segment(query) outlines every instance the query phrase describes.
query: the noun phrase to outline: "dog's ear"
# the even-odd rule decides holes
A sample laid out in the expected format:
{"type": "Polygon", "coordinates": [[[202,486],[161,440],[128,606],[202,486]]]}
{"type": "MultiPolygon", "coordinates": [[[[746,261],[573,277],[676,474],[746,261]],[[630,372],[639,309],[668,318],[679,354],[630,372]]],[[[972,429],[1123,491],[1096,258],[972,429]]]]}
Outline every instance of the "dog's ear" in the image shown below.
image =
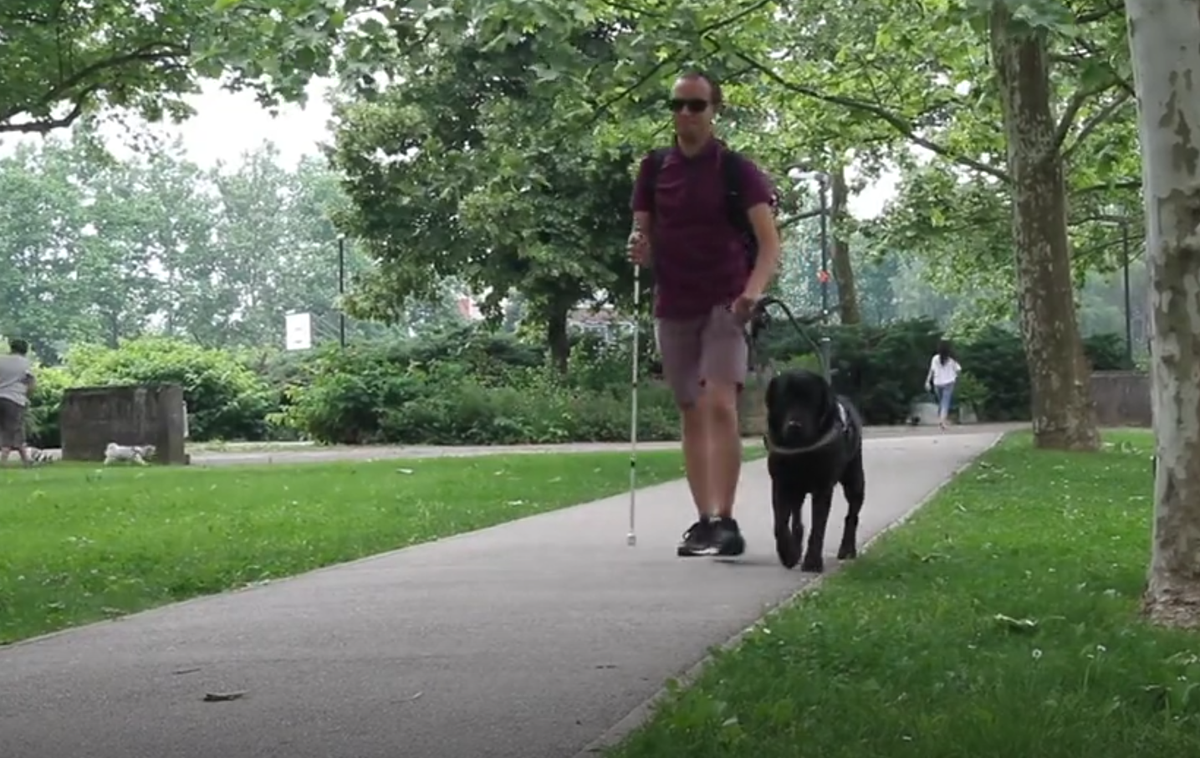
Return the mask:
{"type": "Polygon", "coordinates": [[[778,402],[779,386],[781,380],[779,375],[773,375],[769,381],[765,393],[765,403],[768,408],[773,407],[778,402]]]}

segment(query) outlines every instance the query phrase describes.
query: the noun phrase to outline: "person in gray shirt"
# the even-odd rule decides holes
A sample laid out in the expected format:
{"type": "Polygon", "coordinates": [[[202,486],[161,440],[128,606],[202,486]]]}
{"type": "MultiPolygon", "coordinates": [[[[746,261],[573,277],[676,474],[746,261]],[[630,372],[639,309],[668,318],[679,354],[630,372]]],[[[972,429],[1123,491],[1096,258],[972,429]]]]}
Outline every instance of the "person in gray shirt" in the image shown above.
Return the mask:
{"type": "Polygon", "coordinates": [[[30,393],[36,385],[29,359],[27,342],[20,339],[11,339],[9,344],[10,354],[0,356],[0,465],[6,464],[10,454],[14,449],[25,465],[31,465],[25,442],[25,415],[30,393]]]}

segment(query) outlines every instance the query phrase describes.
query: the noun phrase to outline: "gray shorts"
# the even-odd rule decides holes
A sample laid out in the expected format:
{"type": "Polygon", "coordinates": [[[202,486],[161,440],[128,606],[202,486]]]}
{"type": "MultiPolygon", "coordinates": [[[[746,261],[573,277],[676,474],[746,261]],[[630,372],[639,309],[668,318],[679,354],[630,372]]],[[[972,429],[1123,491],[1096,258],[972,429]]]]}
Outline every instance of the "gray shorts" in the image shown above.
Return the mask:
{"type": "Polygon", "coordinates": [[[683,408],[694,404],[706,383],[733,385],[740,389],[746,378],[748,367],[748,349],[745,327],[727,307],[722,305],[716,307],[707,315],[689,319],[658,319],[656,326],[657,343],[661,354],[664,378],[674,393],[676,402],[683,408]]]}
{"type": "Polygon", "coordinates": [[[11,400],[0,398],[0,448],[21,448],[25,446],[25,417],[26,407],[11,400]]]}

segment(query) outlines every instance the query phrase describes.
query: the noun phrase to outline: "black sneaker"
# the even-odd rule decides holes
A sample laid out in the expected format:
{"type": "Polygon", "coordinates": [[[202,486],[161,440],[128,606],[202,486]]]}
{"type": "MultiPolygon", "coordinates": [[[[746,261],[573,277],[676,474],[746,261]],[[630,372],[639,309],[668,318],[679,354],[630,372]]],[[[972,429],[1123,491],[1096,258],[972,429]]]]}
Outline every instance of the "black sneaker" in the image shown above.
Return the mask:
{"type": "Polygon", "coordinates": [[[745,550],[745,541],[736,520],[732,518],[719,518],[713,524],[713,534],[712,541],[717,549],[716,554],[722,556],[740,556],[745,550]]]}
{"type": "Polygon", "coordinates": [[[719,551],[715,539],[715,523],[707,517],[703,517],[686,530],[677,550],[677,556],[684,557],[714,555],[719,551]]]}

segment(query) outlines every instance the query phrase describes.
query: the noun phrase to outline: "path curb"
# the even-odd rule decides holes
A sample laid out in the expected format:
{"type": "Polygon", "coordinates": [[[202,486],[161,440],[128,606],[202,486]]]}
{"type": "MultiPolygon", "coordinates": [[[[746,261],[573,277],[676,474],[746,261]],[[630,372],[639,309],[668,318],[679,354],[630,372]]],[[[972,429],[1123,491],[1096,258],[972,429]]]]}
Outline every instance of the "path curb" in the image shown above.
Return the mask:
{"type": "MultiPolygon", "coordinates": [[[[664,686],[598,737],[575,754],[572,758],[592,758],[616,746],[632,733],[652,719],[656,706],[666,702],[673,690],[690,688],[708,666],[713,663],[716,654],[730,651],[739,646],[746,637],[779,613],[792,607],[808,593],[821,586],[827,578],[836,574],[843,567],[841,562],[807,583],[790,596],[766,611],[763,616],[730,638],[675,679],[675,687],[664,686]]],[[[863,544],[860,555],[866,553],[875,542],[894,529],[903,525],[946,486],[1007,437],[1010,432],[1001,432],[980,453],[957,467],[907,511],[878,531],[863,544]]]]}

